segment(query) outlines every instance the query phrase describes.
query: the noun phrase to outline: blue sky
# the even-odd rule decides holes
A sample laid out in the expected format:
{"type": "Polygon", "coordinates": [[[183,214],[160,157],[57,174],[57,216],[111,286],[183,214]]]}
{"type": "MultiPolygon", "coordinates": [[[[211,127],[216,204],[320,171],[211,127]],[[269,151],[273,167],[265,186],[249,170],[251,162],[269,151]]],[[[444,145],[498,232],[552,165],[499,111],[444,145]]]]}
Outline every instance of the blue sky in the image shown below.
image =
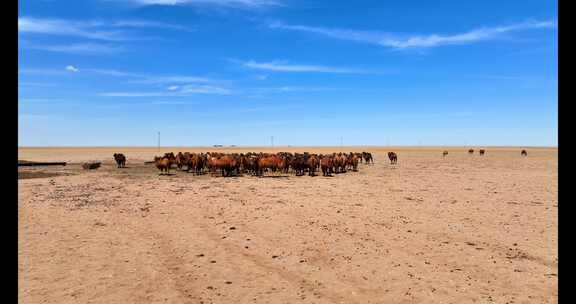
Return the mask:
{"type": "Polygon", "coordinates": [[[503,1],[353,1],[269,0],[88,0],[82,1],[26,0],[19,2],[19,101],[19,146],[154,146],[160,130],[163,145],[269,145],[271,135],[276,145],[339,145],[341,136],[345,145],[490,145],[557,146],[557,40],[556,1],[539,0],[503,1]]]}

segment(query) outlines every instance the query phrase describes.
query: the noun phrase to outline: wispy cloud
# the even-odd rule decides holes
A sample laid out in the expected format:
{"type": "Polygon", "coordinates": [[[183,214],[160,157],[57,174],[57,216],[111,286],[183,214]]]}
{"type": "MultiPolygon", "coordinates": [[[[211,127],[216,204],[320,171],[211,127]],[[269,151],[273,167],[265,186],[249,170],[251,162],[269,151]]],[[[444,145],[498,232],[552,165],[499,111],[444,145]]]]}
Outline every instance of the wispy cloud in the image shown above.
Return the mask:
{"type": "Polygon", "coordinates": [[[301,92],[315,92],[335,90],[335,88],[326,87],[312,86],[281,86],[279,87],[273,87],[257,88],[252,90],[257,94],[274,93],[280,93],[301,92]]]}
{"type": "Polygon", "coordinates": [[[194,105],[199,104],[198,102],[194,102],[178,101],[153,101],[155,102],[151,102],[151,104],[156,105],[194,105]]]}
{"type": "Polygon", "coordinates": [[[146,84],[172,84],[195,83],[210,83],[215,81],[209,78],[196,76],[178,75],[153,75],[123,71],[119,70],[111,69],[98,69],[88,68],[82,70],[84,71],[101,75],[116,77],[134,78],[128,81],[129,83],[146,84]]]}
{"type": "MultiPolygon", "coordinates": [[[[131,72],[113,69],[84,68],[78,67],[73,67],[77,70],[77,74],[82,74],[86,73],[96,75],[115,77],[122,78],[127,78],[129,83],[148,84],[168,84],[172,85],[177,84],[212,83],[216,82],[216,80],[204,77],[184,75],[155,75],[131,72]]],[[[54,69],[19,69],[18,73],[21,74],[55,75],[63,75],[70,74],[62,70],[54,69]]],[[[71,71],[68,67],[66,70],[71,71]]]]}
{"type": "Polygon", "coordinates": [[[74,72],[78,72],[79,70],[79,69],[71,65],[69,65],[64,68],[68,71],[74,72]]]}
{"type": "Polygon", "coordinates": [[[100,69],[86,68],[82,70],[85,72],[93,73],[107,76],[120,77],[134,77],[138,78],[141,77],[145,77],[145,76],[141,74],[128,72],[124,71],[109,69],[100,69]]]}
{"type": "Polygon", "coordinates": [[[255,75],[254,78],[258,80],[264,80],[268,79],[268,75],[263,74],[261,75],[255,75]]]}
{"type": "Polygon", "coordinates": [[[46,75],[66,75],[71,73],[64,71],[66,70],[58,69],[45,69],[23,68],[25,69],[20,69],[18,70],[18,74],[25,74],[46,75]]]}
{"type": "Polygon", "coordinates": [[[141,76],[142,79],[136,80],[131,81],[131,83],[152,84],[158,84],[175,83],[179,84],[184,83],[208,83],[214,81],[207,78],[202,77],[188,76],[141,76]]]}
{"type": "Polygon", "coordinates": [[[44,19],[25,17],[18,18],[18,29],[19,33],[26,33],[43,34],[67,36],[73,36],[101,40],[118,41],[128,39],[121,32],[108,30],[98,30],[93,26],[90,23],[57,19],[44,19]]]}
{"type": "Polygon", "coordinates": [[[284,107],[264,107],[244,108],[237,111],[240,112],[245,113],[250,112],[267,112],[271,113],[283,111],[292,110],[302,109],[305,107],[301,106],[288,106],[284,107]]]}
{"type": "Polygon", "coordinates": [[[55,45],[41,45],[27,44],[24,48],[36,50],[41,50],[45,51],[65,53],[78,54],[112,54],[124,51],[125,50],[123,47],[104,44],[90,43],[75,43],[77,44],[55,45]]]}
{"type": "Polygon", "coordinates": [[[314,65],[290,64],[285,61],[261,62],[249,61],[229,60],[236,63],[238,63],[244,67],[252,69],[271,71],[278,72],[306,72],[329,73],[354,74],[361,74],[374,73],[374,72],[366,70],[349,68],[335,67],[328,66],[314,65]]]}
{"type": "Polygon", "coordinates": [[[100,93],[99,96],[116,97],[182,97],[189,96],[195,94],[207,94],[224,95],[228,95],[232,94],[232,91],[226,88],[219,87],[215,86],[201,85],[184,85],[175,91],[165,92],[110,92],[100,93]]]}
{"type": "Polygon", "coordinates": [[[186,31],[194,31],[184,26],[176,25],[153,21],[137,20],[104,21],[100,20],[92,21],[80,21],[60,19],[53,19],[26,17],[22,17],[18,19],[18,29],[19,33],[28,34],[43,34],[48,35],[71,36],[97,40],[112,41],[120,41],[140,39],[148,39],[143,37],[137,37],[124,30],[127,28],[151,28],[186,31]]]}
{"type": "Polygon", "coordinates": [[[160,22],[151,21],[135,20],[123,20],[119,21],[115,21],[110,24],[114,27],[139,28],[152,28],[172,30],[182,31],[189,32],[193,32],[197,30],[195,29],[184,26],[164,23],[160,22]]]}
{"type": "Polygon", "coordinates": [[[59,102],[63,101],[59,99],[41,98],[28,98],[24,99],[19,99],[19,102],[26,103],[49,103],[55,102],[59,102]]]}
{"type": "Polygon", "coordinates": [[[523,22],[509,25],[490,27],[481,27],[464,33],[454,34],[401,35],[388,32],[374,31],[365,31],[345,29],[339,29],[298,25],[290,25],[279,22],[274,22],[268,23],[268,28],[303,32],[315,34],[333,38],[373,44],[396,49],[427,48],[436,47],[445,45],[464,44],[494,39],[506,33],[525,30],[553,28],[557,26],[556,22],[552,21],[538,21],[530,20],[523,22]]]}
{"type": "Polygon", "coordinates": [[[128,2],[136,5],[145,6],[153,5],[174,6],[186,5],[205,6],[234,7],[243,8],[257,8],[277,6],[284,6],[280,1],[270,0],[107,0],[110,1],[119,1],[128,2]]]}
{"type": "Polygon", "coordinates": [[[180,93],[185,94],[211,94],[228,95],[232,92],[228,89],[215,86],[203,85],[185,85],[181,87],[180,93]]]}
{"type": "Polygon", "coordinates": [[[18,100],[19,104],[25,107],[47,106],[51,108],[55,106],[64,106],[68,108],[75,106],[81,107],[83,105],[76,100],[70,99],[65,99],[43,98],[23,98],[18,100]]]}
{"type": "Polygon", "coordinates": [[[321,91],[334,90],[334,88],[324,87],[320,87],[314,86],[316,87],[306,86],[281,86],[283,87],[274,88],[277,90],[281,92],[301,92],[305,91],[306,92],[317,91],[321,91]]]}
{"type": "Polygon", "coordinates": [[[466,77],[480,79],[499,80],[525,80],[528,78],[526,77],[517,76],[503,75],[485,75],[479,74],[481,75],[469,75],[466,77]]]}
{"type": "Polygon", "coordinates": [[[18,85],[20,86],[37,87],[54,87],[57,85],[53,83],[49,83],[31,82],[19,82],[18,85]]]}
{"type": "Polygon", "coordinates": [[[107,92],[98,94],[99,96],[112,97],[158,97],[175,96],[179,96],[178,94],[174,94],[165,92],[107,92]]]}

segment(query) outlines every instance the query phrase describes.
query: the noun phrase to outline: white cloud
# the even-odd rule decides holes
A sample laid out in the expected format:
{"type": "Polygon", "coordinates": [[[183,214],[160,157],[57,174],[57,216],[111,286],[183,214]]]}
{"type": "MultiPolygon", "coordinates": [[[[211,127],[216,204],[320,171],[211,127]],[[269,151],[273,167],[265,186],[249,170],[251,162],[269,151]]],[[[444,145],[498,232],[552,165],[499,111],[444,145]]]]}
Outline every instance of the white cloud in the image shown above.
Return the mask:
{"type": "Polygon", "coordinates": [[[99,96],[116,97],[182,97],[189,96],[195,94],[206,94],[225,95],[229,95],[233,93],[228,89],[220,87],[203,85],[183,85],[179,90],[170,92],[110,92],[100,93],[99,96]]]}
{"type": "Polygon", "coordinates": [[[24,33],[47,34],[53,35],[74,36],[92,39],[116,41],[127,39],[119,32],[115,31],[107,31],[97,30],[86,23],[80,22],[57,19],[43,19],[24,17],[18,18],[18,29],[19,33],[24,33]]]}
{"type": "Polygon", "coordinates": [[[148,84],[166,84],[193,83],[207,83],[212,82],[214,80],[203,77],[180,75],[167,76],[161,75],[152,75],[122,71],[118,70],[110,69],[83,69],[85,71],[108,76],[119,77],[136,78],[129,81],[129,83],[148,84]]]}
{"type": "Polygon", "coordinates": [[[59,99],[35,98],[28,98],[26,99],[20,99],[19,101],[23,103],[49,103],[63,101],[59,99]]]}
{"type": "Polygon", "coordinates": [[[157,92],[108,92],[104,93],[100,93],[99,96],[112,97],[156,97],[173,96],[177,96],[179,95],[169,93],[157,92]]]}
{"type": "Polygon", "coordinates": [[[498,80],[525,80],[528,78],[526,77],[515,76],[501,75],[468,75],[468,77],[475,78],[485,79],[498,80]]]}
{"type": "Polygon", "coordinates": [[[151,103],[151,104],[156,105],[195,105],[200,103],[195,102],[177,101],[156,101],[151,103]]]}
{"type": "MultiPolygon", "coordinates": [[[[79,73],[90,73],[99,75],[126,78],[132,78],[126,82],[130,83],[147,84],[170,84],[174,86],[176,84],[209,83],[217,82],[215,80],[203,77],[180,75],[164,76],[166,75],[153,75],[123,71],[112,69],[105,69],[83,68],[79,73]]],[[[56,75],[63,75],[68,74],[61,70],[51,69],[21,69],[17,73],[22,74],[56,75]]]]}
{"type": "Polygon", "coordinates": [[[275,6],[282,6],[281,2],[273,0],[115,0],[118,1],[122,1],[144,6],[153,5],[176,6],[184,5],[211,6],[231,7],[248,8],[257,8],[275,6]]]}
{"type": "Polygon", "coordinates": [[[27,74],[46,75],[63,75],[70,74],[65,71],[60,69],[19,69],[17,74],[27,74]]]}
{"type": "Polygon", "coordinates": [[[279,87],[275,87],[259,88],[254,89],[254,90],[256,94],[275,93],[279,93],[302,92],[315,92],[335,90],[335,88],[326,87],[310,86],[283,86],[279,87]]]}
{"type": "Polygon", "coordinates": [[[103,69],[83,69],[83,71],[90,72],[103,75],[117,77],[146,77],[140,74],[122,71],[117,70],[103,69]]]}
{"type": "Polygon", "coordinates": [[[307,91],[320,91],[331,90],[331,88],[321,87],[314,87],[296,86],[282,86],[284,87],[279,87],[278,90],[282,92],[288,92],[307,91]]]}
{"type": "Polygon", "coordinates": [[[180,92],[183,94],[212,94],[227,95],[231,94],[231,91],[225,88],[218,87],[214,86],[202,85],[187,85],[183,86],[180,92]]]}
{"type": "Polygon", "coordinates": [[[18,85],[21,86],[38,87],[53,87],[57,85],[53,83],[49,83],[31,82],[19,82],[18,85]]]}
{"type": "Polygon", "coordinates": [[[284,111],[291,110],[302,109],[305,107],[299,106],[288,106],[284,107],[262,107],[248,108],[244,108],[237,111],[239,112],[267,112],[284,111]]]}
{"type": "Polygon", "coordinates": [[[113,46],[104,44],[88,43],[76,43],[78,44],[55,45],[37,45],[29,44],[24,47],[30,49],[64,53],[79,54],[112,54],[124,51],[124,47],[113,46]]]}
{"type": "Polygon", "coordinates": [[[159,22],[152,21],[132,20],[123,20],[121,21],[116,21],[111,23],[112,26],[117,27],[123,27],[146,28],[154,28],[172,30],[176,30],[188,32],[193,32],[197,30],[185,26],[170,24],[159,22]]]}
{"type": "Polygon", "coordinates": [[[205,83],[212,82],[212,80],[205,78],[201,77],[189,76],[149,76],[141,75],[141,80],[134,80],[130,83],[153,84],[179,83],[205,83]]]}
{"type": "Polygon", "coordinates": [[[178,86],[169,86],[167,89],[171,91],[174,91],[178,89],[180,87],[178,86]]]}
{"type": "Polygon", "coordinates": [[[256,62],[251,60],[245,62],[234,60],[231,61],[238,62],[243,66],[247,68],[279,72],[307,72],[330,73],[336,73],[357,74],[374,73],[365,70],[345,68],[325,66],[315,65],[300,65],[290,64],[282,61],[264,62],[256,62]]]}
{"type": "Polygon", "coordinates": [[[472,30],[464,33],[449,35],[434,34],[424,35],[399,35],[386,32],[350,30],[346,29],[333,29],[321,27],[315,27],[299,25],[289,25],[279,22],[273,22],[268,24],[269,28],[304,32],[321,35],[333,38],[373,44],[398,49],[421,48],[427,48],[445,45],[464,44],[493,39],[505,33],[516,31],[535,29],[553,28],[557,26],[555,22],[551,21],[535,21],[532,20],[510,25],[493,27],[484,27],[472,30]]]}
{"type": "Polygon", "coordinates": [[[71,65],[69,65],[64,68],[68,71],[74,72],[78,72],[79,70],[79,69],[71,65]]]}
{"type": "Polygon", "coordinates": [[[18,29],[19,33],[25,33],[66,36],[72,36],[90,39],[110,41],[120,41],[140,39],[145,39],[141,37],[138,38],[124,31],[125,28],[152,28],[187,31],[194,31],[184,26],[176,25],[153,21],[137,20],[103,21],[80,21],[60,19],[53,19],[26,17],[22,17],[18,19],[18,29]]]}

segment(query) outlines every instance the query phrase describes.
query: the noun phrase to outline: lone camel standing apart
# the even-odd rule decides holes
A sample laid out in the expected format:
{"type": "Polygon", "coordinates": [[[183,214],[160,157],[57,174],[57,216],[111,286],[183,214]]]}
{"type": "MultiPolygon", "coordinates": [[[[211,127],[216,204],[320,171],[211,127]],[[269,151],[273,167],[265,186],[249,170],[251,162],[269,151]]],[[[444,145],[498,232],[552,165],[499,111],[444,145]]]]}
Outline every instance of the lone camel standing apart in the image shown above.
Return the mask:
{"type": "Polygon", "coordinates": [[[443,151],[443,156],[444,158],[447,154],[448,156],[448,151],[444,150],[446,151],[443,151]]]}
{"type": "Polygon", "coordinates": [[[391,162],[391,164],[393,164],[397,163],[397,156],[395,152],[388,152],[388,156],[391,162]]]}
{"type": "Polygon", "coordinates": [[[117,164],[117,168],[124,168],[125,166],[126,161],[126,157],[121,153],[114,153],[113,156],[117,164]]]}
{"type": "Polygon", "coordinates": [[[527,156],[527,154],[526,150],[522,150],[521,153],[522,156],[527,156]]]}
{"type": "Polygon", "coordinates": [[[485,154],[485,150],[484,149],[480,149],[479,152],[480,155],[484,155],[485,154]]]}

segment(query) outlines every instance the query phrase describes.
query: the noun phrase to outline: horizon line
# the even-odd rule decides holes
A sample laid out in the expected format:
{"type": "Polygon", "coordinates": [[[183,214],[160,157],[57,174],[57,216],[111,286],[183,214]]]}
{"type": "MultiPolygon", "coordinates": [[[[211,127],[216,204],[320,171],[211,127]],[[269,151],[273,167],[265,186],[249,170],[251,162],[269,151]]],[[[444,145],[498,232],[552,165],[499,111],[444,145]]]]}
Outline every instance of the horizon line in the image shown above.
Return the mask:
{"type": "MultiPolygon", "coordinates": [[[[379,145],[368,144],[364,145],[285,145],[277,145],[273,146],[265,145],[223,145],[219,146],[209,145],[189,145],[161,146],[160,149],[175,148],[268,148],[280,148],[284,147],[287,148],[310,147],[332,147],[336,148],[347,147],[398,147],[421,148],[432,148],[436,147],[441,148],[471,148],[475,147],[482,148],[515,148],[519,147],[534,148],[558,148],[558,145],[379,145]]],[[[56,145],[52,146],[18,146],[18,149],[27,148],[153,148],[157,149],[159,146],[150,146],[128,145],[124,146],[118,145],[95,145],[91,146],[77,145],[79,146],[71,145],[56,145]]]]}

